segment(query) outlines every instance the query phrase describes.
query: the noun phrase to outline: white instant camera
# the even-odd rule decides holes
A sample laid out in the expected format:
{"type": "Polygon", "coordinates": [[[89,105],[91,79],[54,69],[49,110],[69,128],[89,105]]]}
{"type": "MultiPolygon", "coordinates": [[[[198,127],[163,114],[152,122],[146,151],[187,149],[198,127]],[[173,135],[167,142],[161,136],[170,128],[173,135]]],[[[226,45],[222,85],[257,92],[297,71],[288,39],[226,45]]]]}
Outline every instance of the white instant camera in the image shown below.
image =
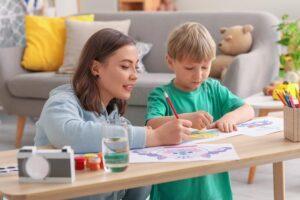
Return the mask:
{"type": "Polygon", "coordinates": [[[19,151],[17,155],[19,172],[19,182],[38,182],[61,183],[70,183],[75,181],[74,153],[74,152],[70,146],[65,146],[61,149],[41,149],[37,150],[36,146],[23,146],[19,151]]]}

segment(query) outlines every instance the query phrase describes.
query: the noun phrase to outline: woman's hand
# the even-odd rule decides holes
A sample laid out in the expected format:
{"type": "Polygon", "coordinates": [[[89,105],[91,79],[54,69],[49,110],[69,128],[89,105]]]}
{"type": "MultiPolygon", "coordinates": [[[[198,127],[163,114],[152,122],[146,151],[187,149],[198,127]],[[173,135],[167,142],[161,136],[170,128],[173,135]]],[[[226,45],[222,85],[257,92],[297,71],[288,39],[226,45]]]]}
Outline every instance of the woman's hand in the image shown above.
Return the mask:
{"type": "Polygon", "coordinates": [[[192,122],[193,126],[192,127],[196,129],[200,130],[209,126],[213,121],[213,117],[208,113],[204,111],[199,111],[191,113],[186,113],[179,115],[181,119],[186,119],[192,122]]]}
{"type": "Polygon", "coordinates": [[[174,119],[164,124],[153,130],[148,128],[146,142],[146,146],[150,147],[151,146],[170,145],[179,144],[184,140],[188,140],[189,138],[190,132],[189,128],[192,126],[192,122],[189,121],[184,119],[174,119]]]}

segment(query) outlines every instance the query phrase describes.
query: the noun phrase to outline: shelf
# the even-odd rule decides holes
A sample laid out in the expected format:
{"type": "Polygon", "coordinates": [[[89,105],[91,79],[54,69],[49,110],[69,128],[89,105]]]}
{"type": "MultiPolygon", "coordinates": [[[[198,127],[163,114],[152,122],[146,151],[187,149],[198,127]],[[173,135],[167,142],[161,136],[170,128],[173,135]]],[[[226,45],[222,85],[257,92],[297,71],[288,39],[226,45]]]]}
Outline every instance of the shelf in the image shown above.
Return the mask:
{"type": "Polygon", "coordinates": [[[136,11],[140,10],[145,11],[156,11],[160,4],[161,3],[160,0],[119,0],[119,10],[122,11],[136,11]]]}

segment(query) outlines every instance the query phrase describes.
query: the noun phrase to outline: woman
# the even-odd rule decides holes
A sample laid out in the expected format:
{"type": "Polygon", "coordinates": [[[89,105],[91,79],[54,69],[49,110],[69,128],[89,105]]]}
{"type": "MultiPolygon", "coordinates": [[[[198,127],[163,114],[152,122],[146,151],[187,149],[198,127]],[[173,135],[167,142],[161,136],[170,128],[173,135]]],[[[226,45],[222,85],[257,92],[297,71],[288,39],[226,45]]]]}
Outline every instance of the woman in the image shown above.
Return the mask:
{"type": "MultiPolygon", "coordinates": [[[[123,115],[125,111],[126,100],[129,99],[132,90],[137,80],[137,73],[136,68],[138,61],[138,55],[134,40],[118,31],[111,29],[102,29],[90,37],[82,51],[78,66],[72,81],[72,85],[68,84],[58,87],[50,92],[50,96],[43,108],[40,118],[36,124],[37,130],[35,141],[35,145],[39,146],[52,144],[55,147],[60,148],[66,145],[70,145],[76,153],[97,152],[101,151],[101,141],[102,137],[101,128],[104,122],[111,119],[120,114],[123,115]]],[[[191,121],[175,119],[155,129],[145,127],[129,126],[129,142],[130,148],[141,148],[153,146],[178,144],[188,136],[191,125],[191,121]]],[[[144,199],[148,196],[149,188],[139,188],[126,191],[122,191],[94,196],[92,198],[107,199],[144,199]]]]}

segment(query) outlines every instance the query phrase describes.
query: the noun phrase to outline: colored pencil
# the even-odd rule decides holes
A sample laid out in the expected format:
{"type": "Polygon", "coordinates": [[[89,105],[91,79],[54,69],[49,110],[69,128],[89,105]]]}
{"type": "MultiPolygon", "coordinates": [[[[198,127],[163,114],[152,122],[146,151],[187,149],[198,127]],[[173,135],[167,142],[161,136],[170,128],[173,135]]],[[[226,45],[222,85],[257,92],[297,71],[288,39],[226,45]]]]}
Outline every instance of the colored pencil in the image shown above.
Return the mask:
{"type": "Polygon", "coordinates": [[[289,98],[292,108],[296,108],[296,107],[293,100],[293,96],[291,95],[289,95],[289,98]]]}
{"type": "Polygon", "coordinates": [[[297,107],[300,108],[300,95],[298,90],[296,89],[295,88],[296,92],[296,97],[298,101],[297,107]]]}
{"type": "Polygon", "coordinates": [[[179,118],[179,117],[175,109],[173,104],[170,99],[167,93],[164,91],[164,95],[167,101],[167,102],[169,105],[173,113],[178,120],[179,118]]]}
{"type": "Polygon", "coordinates": [[[284,99],[279,92],[276,92],[276,94],[284,105],[286,106],[287,105],[284,99]]]}
{"type": "Polygon", "coordinates": [[[286,93],[283,95],[287,104],[287,106],[291,107],[291,104],[288,97],[287,93],[286,93]]]}

